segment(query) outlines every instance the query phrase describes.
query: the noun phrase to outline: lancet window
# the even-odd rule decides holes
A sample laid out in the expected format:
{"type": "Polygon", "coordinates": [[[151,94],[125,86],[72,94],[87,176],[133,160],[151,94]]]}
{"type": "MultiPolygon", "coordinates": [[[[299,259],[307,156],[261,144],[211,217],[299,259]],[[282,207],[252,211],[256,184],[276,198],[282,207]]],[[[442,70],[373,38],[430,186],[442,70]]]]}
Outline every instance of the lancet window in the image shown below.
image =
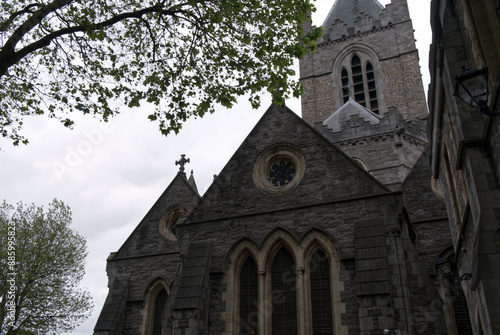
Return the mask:
{"type": "Polygon", "coordinates": [[[152,334],[155,335],[161,335],[162,333],[162,314],[164,310],[167,300],[168,296],[167,292],[163,289],[157,294],[154,306],[153,325],[152,330],[153,328],[152,334]]]}
{"type": "Polygon", "coordinates": [[[163,279],[158,278],[150,285],[146,294],[146,302],[144,311],[140,313],[143,314],[143,326],[141,332],[142,335],[161,335],[166,326],[167,327],[166,323],[165,310],[169,293],[169,288],[163,279]]]}
{"type": "MultiPolygon", "coordinates": [[[[227,329],[232,334],[274,334],[287,335],[306,334],[321,335],[326,334],[347,335],[347,328],[335,325],[340,322],[342,306],[341,291],[335,292],[332,287],[342,287],[339,281],[338,257],[327,237],[317,234],[325,241],[320,245],[314,237],[306,238],[302,247],[288,236],[286,241],[267,242],[262,250],[248,241],[242,242],[233,249],[229,267],[227,269],[228,292],[234,292],[234,295],[227,295],[233,300],[227,303],[227,312],[234,316],[228,320],[227,329]]],[[[280,232],[279,237],[287,236],[280,232]]]]}
{"type": "Polygon", "coordinates": [[[347,57],[341,62],[340,71],[341,91],[343,103],[346,103],[350,98],[365,107],[378,114],[380,109],[377,89],[376,74],[373,61],[368,56],[363,53],[354,53],[351,57],[347,57]]]}
{"type": "Polygon", "coordinates": [[[318,248],[311,259],[309,267],[310,276],[312,317],[313,334],[317,335],[326,334],[333,334],[333,319],[331,295],[330,265],[324,252],[318,248]]]}
{"type": "Polygon", "coordinates": [[[239,311],[239,327],[240,331],[239,334],[251,334],[255,335],[258,334],[258,277],[257,266],[251,257],[247,257],[241,268],[240,277],[239,311]]]}
{"type": "Polygon", "coordinates": [[[272,294],[272,334],[291,335],[297,334],[297,311],[295,263],[292,257],[286,248],[282,247],[275,256],[272,266],[271,280],[272,284],[271,290],[272,294]]]}

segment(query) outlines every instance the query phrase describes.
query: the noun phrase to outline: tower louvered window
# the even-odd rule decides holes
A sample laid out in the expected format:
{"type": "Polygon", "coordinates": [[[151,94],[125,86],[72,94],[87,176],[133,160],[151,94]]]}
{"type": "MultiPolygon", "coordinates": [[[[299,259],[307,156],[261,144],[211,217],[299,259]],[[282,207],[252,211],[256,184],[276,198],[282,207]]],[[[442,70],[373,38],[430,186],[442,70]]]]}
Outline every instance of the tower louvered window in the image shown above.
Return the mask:
{"type": "Polygon", "coordinates": [[[361,105],[369,109],[375,113],[379,114],[380,110],[377,94],[376,76],[373,64],[365,55],[359,56],[355,53],[350,60],[346,60],[347,63],[344,62],[340,74],[342,97],[343,102],[345,103],[351,98],[361,105]]]}
{"type": "Polygon", "coordinates": [[[310,268],[311,297],[313,332],[314,335],[333,334],[333,320],[331,298],[330,273],[330,267],[326,254],[320,249],[317,250],[311,259],[309,270],[310,268]]]}
{"type": "Polygon", "coordinates": [[[161,318],[167,301],[168,295],[167,293],[163,288],[158,294],[155,301],[154,307],[153,326],[153,330],[152,334],[155,335],[161,335],[162,333],[162,322],[161,324],[162,319],[161,318]]]}
{"type": "Polygon", "coordinates": [[[239,321],[239,334],[257,334],[258,318],[257,307],[258,309],[258,276],[257,267],[254,261],[251,257],[247,257],[241,268],[240,278],[239,321]]]}
{"type": "Polygon", "coordinates": [[[366,102],[364,84],[362,67],[360,58],[356,55],[354,55],[351,61],[352,78],[353,82],[354,94],[355,101],[362,105],[366,107],[366,102]]]}
{"type": "Polygon", "coordinates": [[[272,305],[273,309],[272,314],[272,334],[286,335],[293,334],[297,334],[297,315],[296,292],[296,284],[295,265],[292,257],[286,248],[281,248],[275,256],[272,266],[272,286],[272,305]]]}
{"type": "Polygon", "coordinates": [[[366,66],[366,72],[367,82],[369,101],[370,105],[370,109],[374,112],[378,114],[379,113],[377,95],[375,78],[374,71],[372,64],[369,61],[366,66]]]}
{"type": "Polygon", "coordinates": [[[341,74],[342,89],[343,95],[343,102],[346,103],[349,99],[350,91],[350,87],[348,71],[344,68],[343,67],[341,74]]]}

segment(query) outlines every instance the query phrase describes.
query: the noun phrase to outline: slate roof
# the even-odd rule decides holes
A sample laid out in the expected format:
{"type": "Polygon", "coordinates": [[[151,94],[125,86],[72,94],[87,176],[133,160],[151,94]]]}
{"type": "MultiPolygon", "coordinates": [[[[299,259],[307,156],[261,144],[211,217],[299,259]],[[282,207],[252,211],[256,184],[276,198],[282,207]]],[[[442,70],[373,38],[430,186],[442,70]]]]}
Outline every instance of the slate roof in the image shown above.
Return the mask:
{"type": "Polygon", "coordinates": [[[185,309],[190,309],[201,308],[205,297],[204,290],[207,285],[208,271],[210,264],[210,259],[211,241],[197,241],[190,243],[183,263],[183,267],[179,282],[178,290],[175,297],[173,308],[174,310],[185,309]]]}
{"type": "Polygon", "coordinates": [[[368,15],[375,18],[381,14],[384,7],[378,0],[336,0],[329,14],[323,24],[324,31],[328,31],[329,27],[338,19],[345,23],[350,27],[354,27],[354,23],[361,12],[363,12],[368,15]]]}
{"type": "Polygon", "coordinates": [[[123,315],[127,296],[129,275],[118,275],[113,278],[112,284],[109,287],[109,292],[102,310],[100,314],[94,329],[95,332],[104,331],[120,331],[115,327],[119,327],[120,319],[123,315]]]}

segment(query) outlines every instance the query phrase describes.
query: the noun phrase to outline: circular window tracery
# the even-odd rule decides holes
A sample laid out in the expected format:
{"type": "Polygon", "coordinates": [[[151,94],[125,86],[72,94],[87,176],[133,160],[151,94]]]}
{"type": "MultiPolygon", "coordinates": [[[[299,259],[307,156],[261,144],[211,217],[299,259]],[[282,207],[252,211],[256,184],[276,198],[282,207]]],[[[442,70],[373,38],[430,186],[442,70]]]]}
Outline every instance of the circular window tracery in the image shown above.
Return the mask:
{"type": "Polygon", "coordinates": [[[269,180],[273,185],[277,187],[281,187],[285,186],[291,182],[292,182],[294,177],[296,173],[296,168],[294,162],[288,159],[279,159],[276,163],[271,164],[268,175],[269,180]]]}
{"type": "Polygon", "coordinates": [[[185,207],[181,206],[172,206],[163,213],[159,221],[159,233],[165,238],[172,241],[177,241],[176,234],[176,228],[177,224],[181,223],[188,217],[189,211],[185,207]]]}
{"type": "Polygon", "coordinates": [[[300,150],[292,145],[286,144],[279,144],[265,150],[259,155],[254,164],[253,171],[253,179],[256,186],[262,191],[268,194],[275,195],[281,194],[287,192],[293,188],[299,183],[303,176],[305,171],[305,160],[300,150]]]}

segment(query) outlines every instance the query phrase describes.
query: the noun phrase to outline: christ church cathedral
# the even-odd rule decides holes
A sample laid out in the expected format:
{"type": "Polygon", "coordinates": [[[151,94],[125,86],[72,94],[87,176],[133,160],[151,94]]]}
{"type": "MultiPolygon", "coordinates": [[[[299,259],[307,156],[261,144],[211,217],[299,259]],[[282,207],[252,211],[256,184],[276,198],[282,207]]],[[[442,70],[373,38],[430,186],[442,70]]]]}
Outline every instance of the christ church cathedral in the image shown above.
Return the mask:
{"type": "Polygon", "coordinates": [[[271,105],[203,195],[199,194],[193,176],[184,172],[189,157],[181,156],[177,174],[122,246],[107,259],[108,295],[94,330],[94,335],[197,335],[222,334],[297,335],[473,334],[465,296],[461,285],[445,277],[437,268],[447,257],[452,241],[446,207],[438,184],[432,183],[427,129],[428,115],[412,24],[406,0],[393,0],[385,7],[375,0],[336,0],[323,24],[324,34],[315,51],[300,61],[300,81],[305,89],[302,98],[302,118],[285,106],[271,105]]]}

